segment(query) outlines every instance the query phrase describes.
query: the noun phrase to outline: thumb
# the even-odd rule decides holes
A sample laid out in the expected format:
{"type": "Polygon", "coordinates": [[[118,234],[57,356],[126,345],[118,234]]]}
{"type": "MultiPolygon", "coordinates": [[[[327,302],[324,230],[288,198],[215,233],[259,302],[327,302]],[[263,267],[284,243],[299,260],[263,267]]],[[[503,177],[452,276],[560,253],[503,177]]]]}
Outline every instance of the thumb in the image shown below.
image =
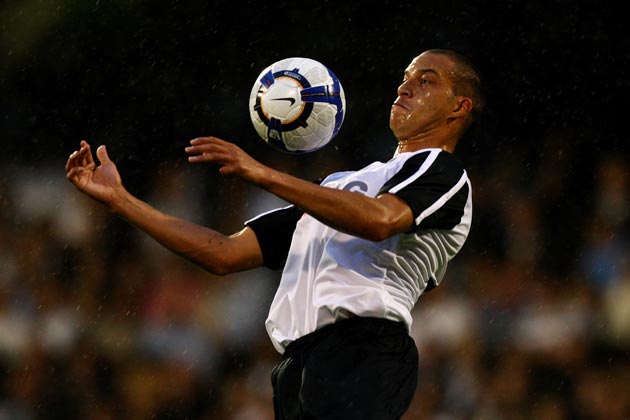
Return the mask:
{"type": "Polygon", "coordinates": [[[111,161],[107,153],[106,146],[104,145],[100,145],[102,146],[99,146],[96,152],[97,157],[99,161],[101,164],[110,163],[111,161]]]}

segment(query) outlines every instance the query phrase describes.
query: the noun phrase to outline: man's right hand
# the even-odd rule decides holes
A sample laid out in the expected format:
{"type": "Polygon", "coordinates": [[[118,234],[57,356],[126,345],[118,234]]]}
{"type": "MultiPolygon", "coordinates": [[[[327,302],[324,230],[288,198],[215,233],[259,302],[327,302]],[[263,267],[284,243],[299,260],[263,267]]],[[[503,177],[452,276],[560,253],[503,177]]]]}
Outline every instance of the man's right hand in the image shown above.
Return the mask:
{"type": "Polygon", "coordinates": [[[110,207],[112,206],[116,196],[125,191],[118,171],[115,164],[109,158],[105,146],[101,146],[97,149],[96,154],[100,164],[98,167],[94,161],[90,145],[85,141],[81,141],[80,145],[80,149],[72,153],[69,157],[65,167],[67,174],[67,179],[80,191],[110,207]]]}
{"type": "Polygon", "coordinates": [[[95,164],[89,144],[82,140],[80,149],[71,154],[66,165],[67,177],[77,189],[108,206],[114,213],[148,234],[168,249],[214,274],[221,275],[263,266],[263,256],[255,233],[249,226],[237,233],[228,236],[213,230],[163,213],[128,193],[122,184],[119,173],[115,165],[108,157],[105,146],[100,146],[96,153],[100,166],[95,164]]]}

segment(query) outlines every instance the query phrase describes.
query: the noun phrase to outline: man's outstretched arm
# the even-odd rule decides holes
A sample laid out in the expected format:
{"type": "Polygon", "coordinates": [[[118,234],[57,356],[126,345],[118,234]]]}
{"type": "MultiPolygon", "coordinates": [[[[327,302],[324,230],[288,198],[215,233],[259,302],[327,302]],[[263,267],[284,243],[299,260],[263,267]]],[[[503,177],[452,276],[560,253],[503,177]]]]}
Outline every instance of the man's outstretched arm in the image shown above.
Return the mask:
{"type": "Polygon", "coordinates": [[[81,141],[81,148],[70,155],[66,165],[67,177],[77,189],[105,205],[115,214],[123,218],[148,234],[168,249],[209,271],[215,274],[222,275],[262,266],[263,262],[262,254],[255,234],[251,228],[246,228],[239,232],[228,236],[213,230],[163,213],[135,197],[125,189],[116,166],[110,159],[104,146],[100,146],[96,152],[100,165],[97,166],[93,158],[90,146],[87,142],[81,141]]]}
{"type": "Polygon", "coordinates": [[[191,140],[191,146],[186,148],[190,162],[206,162],[219,165],[221,174],[236,176],[270,192],[294,205],[334,229],[372,241],[380,241],[399,233],[405,232],[412,228],[414,221],[412,210],[403,200],[392,194],[384,194],[374,198],[353,192],[323,187],[275,170],[264,165],[254,159],[234,144],[215,137],[203,137],[191,140]]]}

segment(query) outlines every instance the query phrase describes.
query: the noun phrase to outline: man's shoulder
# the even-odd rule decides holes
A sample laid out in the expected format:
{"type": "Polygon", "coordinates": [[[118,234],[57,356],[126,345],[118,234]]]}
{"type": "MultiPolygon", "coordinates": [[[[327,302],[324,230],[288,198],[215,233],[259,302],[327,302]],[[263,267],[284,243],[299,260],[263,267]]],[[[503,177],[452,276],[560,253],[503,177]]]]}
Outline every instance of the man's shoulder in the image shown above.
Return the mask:
{"type": "Polygon", "coordinates": [[[404,159],[404,166],[413,168],[414,167],[419,168],[424,166],[426,174],[437,173],[459,175],[466,171],[460,159],[453,154],[443,149],[431,148],[426,149],[422,149],[411,153],[406,156],[399,156],[404,159]]]}

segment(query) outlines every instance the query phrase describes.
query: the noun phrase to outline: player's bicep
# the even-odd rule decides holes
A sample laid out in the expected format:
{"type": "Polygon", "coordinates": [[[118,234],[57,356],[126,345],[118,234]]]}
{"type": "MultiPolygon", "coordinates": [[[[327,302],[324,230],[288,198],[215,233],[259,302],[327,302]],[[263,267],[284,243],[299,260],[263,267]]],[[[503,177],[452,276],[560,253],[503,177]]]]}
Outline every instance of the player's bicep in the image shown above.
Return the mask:
{"type": "Polygon", "coordinates": [[[391,236],[396,234],[410,231],[414,226],[414,217],[412,209],[406,201],[394,194],[386,193],[378,196],[377,199],[387,210],[389,223],[389,232],[387,236],[391,236]]]}
{"type": "Polygon", "coordinates": [[[234,234],[229,237],[229,247],[225,250],[228,255],[228,264],[231,272],[238,272],[263,266],[263,255],[255,233],[250,227],[246,227],[239,232],[234,234]]]}

